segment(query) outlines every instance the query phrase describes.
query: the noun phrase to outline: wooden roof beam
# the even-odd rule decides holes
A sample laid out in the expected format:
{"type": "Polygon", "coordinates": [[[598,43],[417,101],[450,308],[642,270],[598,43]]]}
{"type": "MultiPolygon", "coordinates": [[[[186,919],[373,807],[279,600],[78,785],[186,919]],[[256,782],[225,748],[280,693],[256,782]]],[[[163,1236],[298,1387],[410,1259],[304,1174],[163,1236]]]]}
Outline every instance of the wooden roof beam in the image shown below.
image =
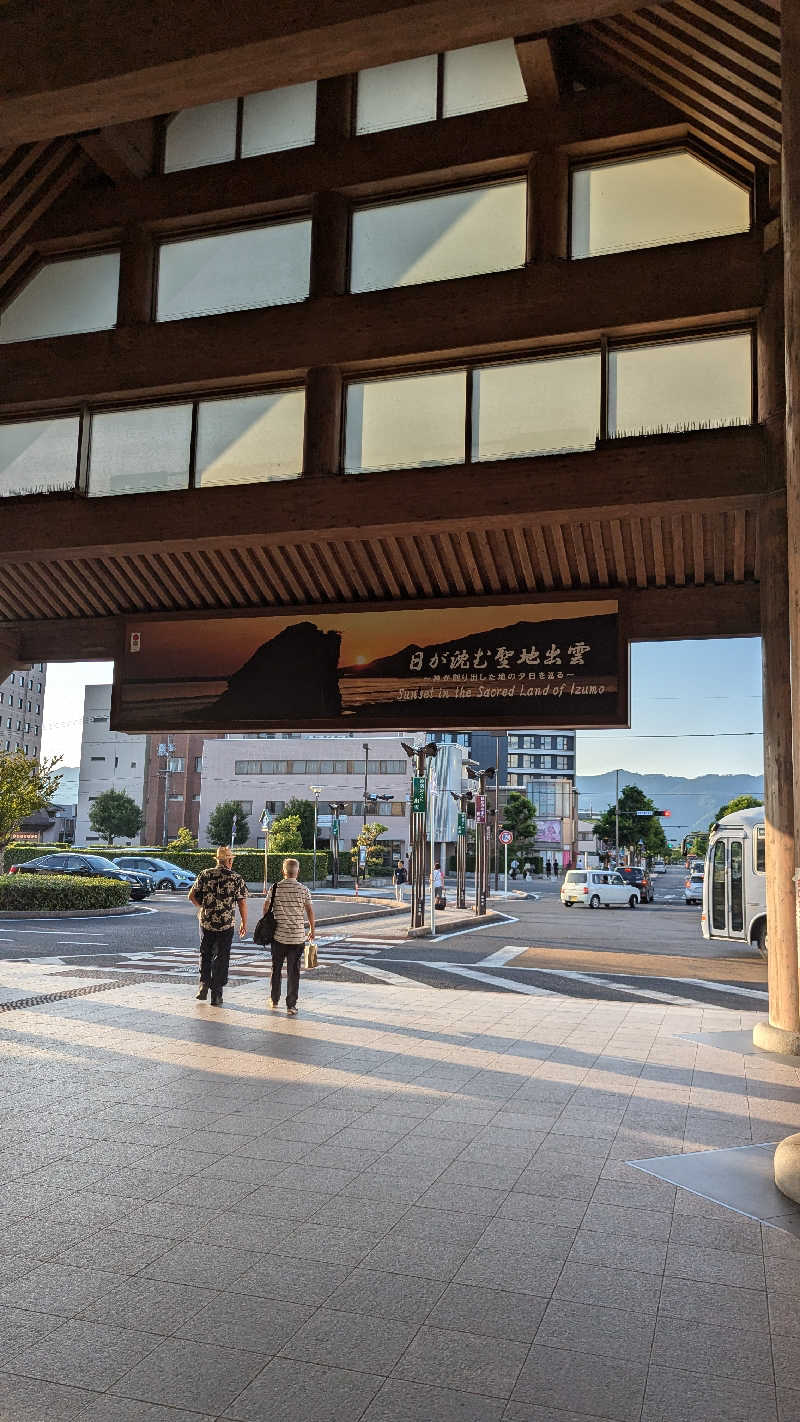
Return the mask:
{"type": "Polygon", "coordinates": [[[0,6],[0,131],[8,144],[105,127],[241,94],[324,77],[515,35],[536,34],[635,8],[639,0],[497,0],[489,7],[484,0],[319,0],[310,8],[301,0],[274,0],[270,6],[221,6],[214,0],[173,0],[166,25],[161,0],[140,0],[133,21],[103,0],[65,7],[61,0],[42,0],[35,6],[0,6]]]}
{"type": "Polygon", "coordinates": [[[317,540],[376,540],[504,527],[532,521],[541,524],[579,517],[583,521],[672,513],[676,510],[752,507],[771,486],[762,428],[750,426],[622,442],[608,441],[596,451],[444,467],[430,480],[429,470],[409,469],[357,476],[305,477],[297,481],[73,501],[49,501],[47,496],[5,501],[0,567],[37,560],[195,551],[217,547],[285,547],[317,540]]]}
{"type": "Polygon", "coordinates": [[[103,172],[113,180],[115,184],[146,177],[154,171],[157,145],[157,119],[143,119],[129,123],[110,126],[80,135],[79,141],[83,149],[103,172]]]}
{"type": "Polygon", "coordinates": [[[529,99],[535,104],[554,107],[559,103],[561,86],[554,40],[545,36],[520,39],[515,41],[516,54],[529,99]]]}
{"type": "Polygon", "coordinates": [[[636,335],[698,328],[753,319],[763,300],[762,235],[757,232],[608,255],[574,262],[545,262],[506,272],[375,292],[319,298],[294,305],[127,327],[44,341],[20,342],[0,349],[0,415],[126,398],[147,397],[301,379],[311,366],[336,366],[349,375],[403,367],[425,360],[478,358],[598,341],[601,335],[636,335]]]}

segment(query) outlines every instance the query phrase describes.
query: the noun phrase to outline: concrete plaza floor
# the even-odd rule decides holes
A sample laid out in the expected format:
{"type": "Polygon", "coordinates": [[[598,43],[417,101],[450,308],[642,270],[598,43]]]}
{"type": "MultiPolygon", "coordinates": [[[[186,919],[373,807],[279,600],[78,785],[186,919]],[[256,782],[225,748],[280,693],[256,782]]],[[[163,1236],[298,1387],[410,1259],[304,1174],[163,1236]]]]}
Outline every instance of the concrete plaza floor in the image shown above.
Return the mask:
{"type": "Polygon", "coordinates": [[[687,1040],[683,1034],[749,1028],[753,1017],[721,1010],[395,985],[353,986],[303,979],[299,1017],[265,1011],[263,985],[238,985],[219,1010],[194,1002],[190,983],[143,983],[22,1007],[20,1001],[91,985],[59,969],[0,964],[0,1217],[0,1420],[12,1422],[420,1422],[800,1422],[800,1239],[644,1173],[627,1161],[777,1140],[800,1127],[800,1073],[792,1064],[687,1040]]]}

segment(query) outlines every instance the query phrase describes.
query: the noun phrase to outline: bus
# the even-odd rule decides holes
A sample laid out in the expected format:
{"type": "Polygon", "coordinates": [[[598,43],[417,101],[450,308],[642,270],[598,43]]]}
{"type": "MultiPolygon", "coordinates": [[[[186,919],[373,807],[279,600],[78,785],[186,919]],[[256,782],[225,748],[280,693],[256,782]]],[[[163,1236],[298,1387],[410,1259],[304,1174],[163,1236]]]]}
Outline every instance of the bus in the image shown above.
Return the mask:
{"type": "Polygon", "coordinates": [[[704,938],[733,940],[752,944],[765,959],[767,954],[765,847],[765,822],[763,806],[727,814],[711,827],[706,858],[701,925],[704,938]]]}

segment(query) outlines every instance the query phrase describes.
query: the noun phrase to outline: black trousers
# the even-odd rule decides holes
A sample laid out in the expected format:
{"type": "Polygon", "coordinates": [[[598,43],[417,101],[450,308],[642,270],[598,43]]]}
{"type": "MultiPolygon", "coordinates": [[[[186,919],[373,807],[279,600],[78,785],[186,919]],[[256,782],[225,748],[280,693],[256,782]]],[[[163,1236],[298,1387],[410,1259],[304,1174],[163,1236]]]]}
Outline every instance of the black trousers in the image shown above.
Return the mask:
{"type": "Polygon", "coordinates": [[[230,929],[216,932],[207,929],[203,930],[200,946],[200,982],[215,991],[220,991],[228,983],[228,970],[234,930],[232,926],[230,929]]]}
{"type": "Polygon", "coordinates": [[[296,1007],[299,990],[300,963],[304,950],[304,944],[285,945],[273,940],[271,947],[272,962],[271,1001],[278,1003],[281,997],[281,978],[284,959],[287,966],[287,980],[286,1003],[288,1008],[296,1007]]]}

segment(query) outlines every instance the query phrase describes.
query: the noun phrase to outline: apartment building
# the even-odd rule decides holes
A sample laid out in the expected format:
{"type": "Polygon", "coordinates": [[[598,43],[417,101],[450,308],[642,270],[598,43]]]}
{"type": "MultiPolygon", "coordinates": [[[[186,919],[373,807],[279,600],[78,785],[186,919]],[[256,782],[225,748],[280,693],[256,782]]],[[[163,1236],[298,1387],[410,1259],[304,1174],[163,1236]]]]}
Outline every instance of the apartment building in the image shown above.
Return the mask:
{"type": "Polygon", "coordinates": [[[46,663],[34,663],[31,667],[13,670],[0,685],[0,749],[8,752],[21,751],[31,759],[38,759],[41,751],[41,736],[46,684],[46,663]]]}
{"type": "MultiPolygon", "coordinates": [[[[103,792],[112,789],[124,791],[140,806],[142,805],[147,737],[110,731],[111,685],[87,685],[85,689],[75,839],[77,845],[89,846],[102,838],[92,830],[89,817],[94,800],[103,792]]],[[[141,834],[126,842],[142,843],[141,834]]]]}

